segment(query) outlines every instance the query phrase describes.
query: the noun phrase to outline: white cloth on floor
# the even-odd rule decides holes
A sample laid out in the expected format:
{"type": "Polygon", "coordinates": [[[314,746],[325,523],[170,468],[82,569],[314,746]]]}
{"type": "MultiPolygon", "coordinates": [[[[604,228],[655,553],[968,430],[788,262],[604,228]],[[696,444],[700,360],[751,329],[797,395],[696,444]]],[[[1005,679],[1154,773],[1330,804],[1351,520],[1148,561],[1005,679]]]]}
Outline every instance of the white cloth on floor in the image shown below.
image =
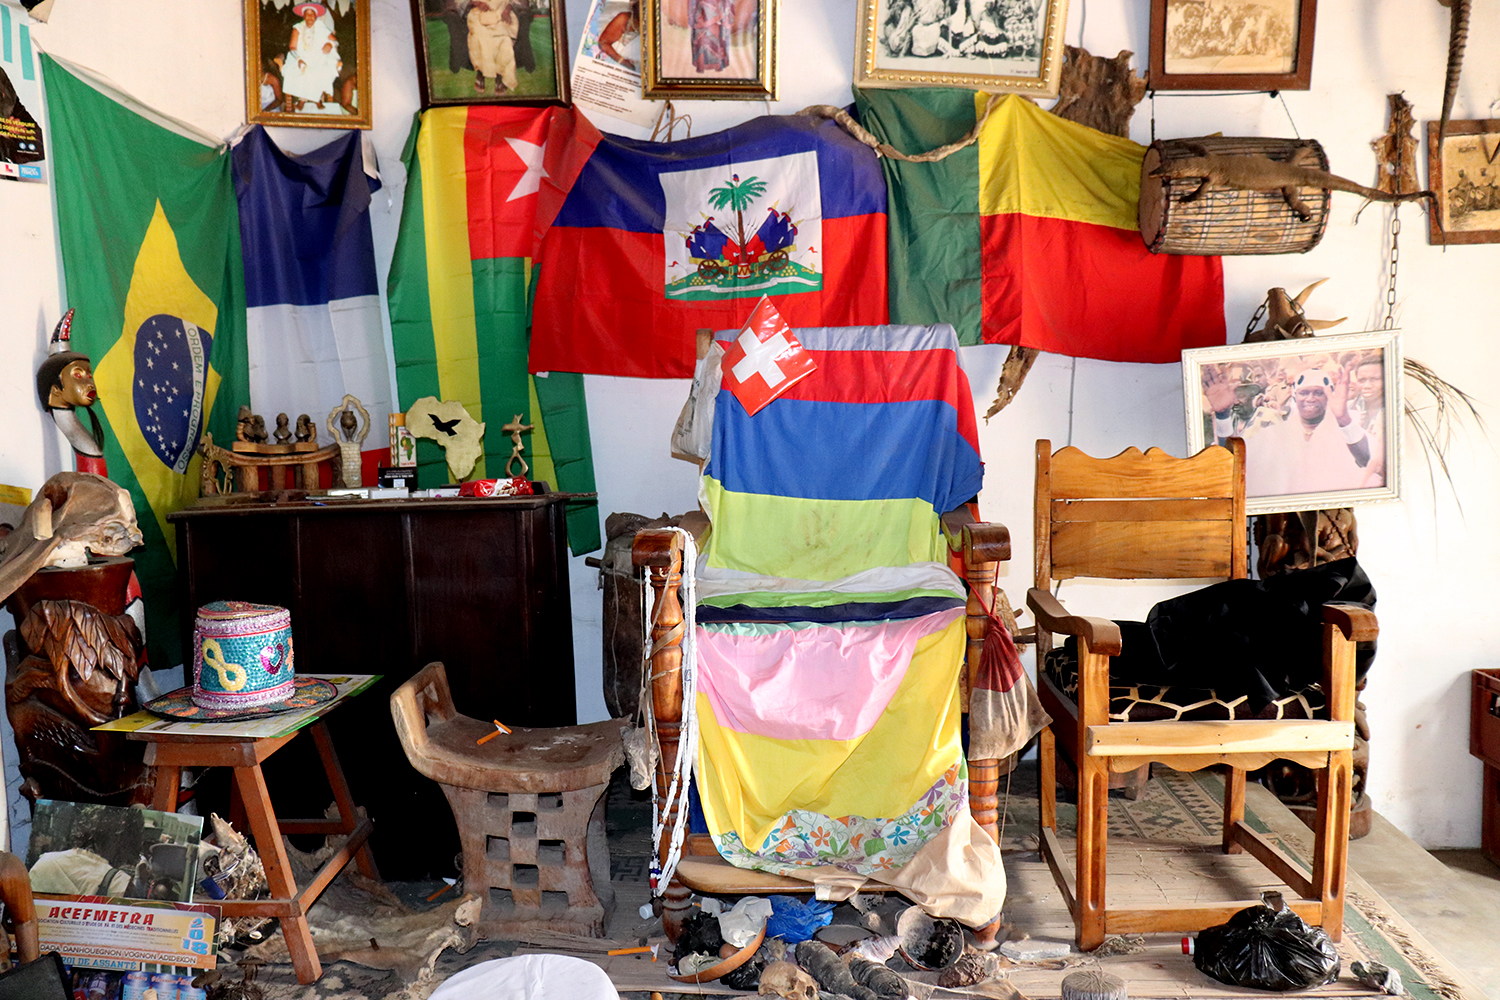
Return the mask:
{"type": "Polygon", "coordinates": [[[619,995],[605,972],[597,965],[575,957],[550,954],[538,954],[503,958],[480,963],[449,978],[430,995],[430,1000],[565,1000],[618,1000],[619,995]]]}

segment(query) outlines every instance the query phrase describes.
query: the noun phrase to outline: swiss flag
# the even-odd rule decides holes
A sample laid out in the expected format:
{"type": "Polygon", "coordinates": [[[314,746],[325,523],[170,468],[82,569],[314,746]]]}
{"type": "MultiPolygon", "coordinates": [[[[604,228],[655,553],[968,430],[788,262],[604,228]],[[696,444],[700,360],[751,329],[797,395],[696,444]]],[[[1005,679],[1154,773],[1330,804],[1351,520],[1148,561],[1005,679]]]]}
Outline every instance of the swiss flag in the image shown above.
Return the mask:
{"type": "Polygon", "coordinates": [[[729,389],[752,416],[795,384],[816,370],[816,363],[793,334],[790,326],[772,304],[768,296],[762,296],[737,338],[727,347],[722,363],[723,387],[729,389]]]}

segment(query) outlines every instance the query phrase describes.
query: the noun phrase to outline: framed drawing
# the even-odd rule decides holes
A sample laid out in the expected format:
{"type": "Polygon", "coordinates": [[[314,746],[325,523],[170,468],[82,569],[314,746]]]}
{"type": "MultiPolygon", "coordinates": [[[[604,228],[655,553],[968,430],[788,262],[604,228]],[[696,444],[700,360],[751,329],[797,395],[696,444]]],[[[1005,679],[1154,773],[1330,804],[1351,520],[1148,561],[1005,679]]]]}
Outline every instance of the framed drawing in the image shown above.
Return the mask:
{"type": "Polygon", "coordinates": [[[1402,362],[1397,331],[1388,330],[1183,351],[1188,454],[1238,435],[1246,442],[1247,510],[1253,514],[1334,508],[1400,499],[1402,362]]]}
{"type": "Polygon", "coordinates": [[[565,104],[569,101],[568,86],[567,35],[564,0],[410,0],[422,107],[474,104],[565,104]]]}
{"type": "MultiPolygon", "coordinates": [[[[779,0],[638,0],[638,23],[642,60],[642,88],[646,98],[776,100],[777,96],[776,23],[779,0]]],[[[637,10],[637,0],[617,0],[631,10],[637,10]]]]}
{"type": "Polygon", "coordinates": [[[370,107],[370,0],[323,0],[309,3],[296,0],[244,0],[246,63],[247,122],[268,125],[370,129],[372,122],[370,107]]]}
{"type": "Polygon", "coordinates": [[[1429,187],[1439,198],[1438,211],[1428,211],[1429,243],[1433,245],[1490,243],[1500,242],[1500,129],[1500,120],[1450,120],[1440,150],[1438,142],[1438,122],[1428,122],[1429,187]]]}
{"type": "Polygon", "coordinates": [[[1037,97],[1056,97],[1059,88],[1064,29],[1067,22],[1067,0],[860,0],[854,81],[857,87],[906,87],[916,85],[968,87],[994,92],[1015,92],[1037,97]]]}
{"type": "Polygon", "coordinates": [[[1261,91],[1310,89],[1317,0],[1151,0],[1149,36],[1148,87],[1155,90],[1228,90],[1261,91]]]}

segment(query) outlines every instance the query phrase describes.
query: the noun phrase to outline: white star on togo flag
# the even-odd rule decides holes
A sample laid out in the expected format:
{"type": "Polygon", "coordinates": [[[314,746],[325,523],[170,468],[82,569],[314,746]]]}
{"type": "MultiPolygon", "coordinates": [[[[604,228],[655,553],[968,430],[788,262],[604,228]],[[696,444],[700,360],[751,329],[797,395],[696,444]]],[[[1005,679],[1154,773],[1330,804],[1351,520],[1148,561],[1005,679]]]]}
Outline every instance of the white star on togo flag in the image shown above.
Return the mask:
{"type": "Polygon", "coordinates": [[[546,144],[537,144],[514,137],[506,137],[507,142],[526,168],[525,172],[507,197],[507,203],[539,191],[541,179],[549,176],[544,165],[546,144]]]}

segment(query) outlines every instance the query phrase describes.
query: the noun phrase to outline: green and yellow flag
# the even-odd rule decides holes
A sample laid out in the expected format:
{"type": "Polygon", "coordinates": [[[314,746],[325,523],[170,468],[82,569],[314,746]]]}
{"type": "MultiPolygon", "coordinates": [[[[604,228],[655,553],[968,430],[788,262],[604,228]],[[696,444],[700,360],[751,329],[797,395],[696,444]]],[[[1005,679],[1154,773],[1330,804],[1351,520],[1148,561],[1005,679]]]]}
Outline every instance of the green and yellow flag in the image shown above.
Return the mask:
{"type": "MultiPolygon", "coordinates": [[[[533,267],[537,247],[601,134],[575,109],[472,106],[429,109],[415,123],[403,157],[407,172],[406,196],[388,287],[399,404],[405,410],[425,395],[462,402],[474,418],[486,423],[482,455],[471,478],[503,478],[513,441],[501,427],[518,415],[535,427],[523,441],[523,456],[531,467],[528,477],[565,492],[593,492],[594,479],[582,375],[564,372],[527,376],[530,314],[537,272],[533,267]]],[[[570,504],[567,516],[569,544],[576,555],[601,547],[597,503],[570,504]]],[[[447,483],[447,469],[436,444],[418,441],[418,480],[423,487],[447,483]]]]}
{"type": "Polygon", "coordinates": [[[175,591],[175,534],[165,516],[197,498],[201,458],[195,452],[205,430],[222,440],[232,439],[237,403],[248,402],[244,290],[237,211],[227,145],[146,107],[81,68],[44,54],[42,60],[49,115],[59,235],[68,304],[75,309],[72,346],[93,359],[109,477],[131,493],[146,544],[132,554],[145,599],[152,662],[162,666],[182,663],[175,591]]]}

